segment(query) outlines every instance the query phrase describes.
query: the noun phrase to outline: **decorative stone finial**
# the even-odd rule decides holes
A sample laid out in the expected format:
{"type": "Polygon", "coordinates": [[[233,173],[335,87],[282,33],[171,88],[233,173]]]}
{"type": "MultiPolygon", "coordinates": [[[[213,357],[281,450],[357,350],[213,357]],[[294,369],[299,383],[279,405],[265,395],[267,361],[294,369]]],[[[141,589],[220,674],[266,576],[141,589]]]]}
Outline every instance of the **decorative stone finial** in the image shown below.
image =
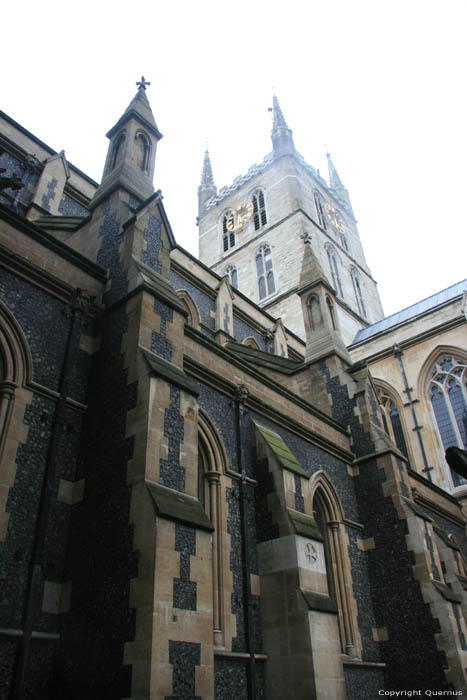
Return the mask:
{"type": "Polygon", "coordinates": [[[305,232],[301,235],[301,239],[303,239],[305,245],[311,245],[312,241],[312,237],[310,233],[309,232],[305,232]]]}
{"type": "Polygon", "coordinates": [[[152,83],[148,81],[146,81],[144,76],[141,76],[141,80],[140,82],[136,82],[136,84],[138,87],[138,89],[142,89],[146,90],[146,87],[150,85],[152,83]]]}

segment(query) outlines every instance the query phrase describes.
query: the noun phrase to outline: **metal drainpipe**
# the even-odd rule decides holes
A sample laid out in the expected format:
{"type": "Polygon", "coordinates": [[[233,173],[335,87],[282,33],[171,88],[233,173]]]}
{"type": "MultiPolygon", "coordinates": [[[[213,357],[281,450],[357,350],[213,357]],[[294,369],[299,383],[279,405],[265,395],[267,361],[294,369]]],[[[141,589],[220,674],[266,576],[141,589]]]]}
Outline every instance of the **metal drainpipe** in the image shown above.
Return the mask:
{"type": "Polygon", "coordinates": [[[236,437],[237,459],[237,470],[241,475],[239,500],[241,517],[242,531],[243,586],[243,593],[244,609],[246,606],[245,625],[245,634],[248,657],[247,678],[248,700],[256,700],[256,683],[255,660],[255,634],[252,605],[250,574],[250,560],[248,548],[248,521],[247,502],[248,498],[247,491],[247,479],[245,467],[242,457],[241,428],[242,415],[246,412],[245,404],[248,398],[249,392],[245,385],[238,385],[234,400],[236,416],[236,437]]]}
{"type": "Polygon", "coordinates": [[[398,361],[403,379],[405,388],[405,393],[407,394],[408,400],[410,406],[414,424],[414,430],[417,435],[424,465],[424,469],[422,471],[426,473],[430,481],[432,481],[431,472],[433,468],[428,465],[428,463],[421,433],[422,426],[419,425],[413,401],[412,400],[412,389],[410,388],[402,359],[403,353],[399,345],[395,344],[393,347],[393,351],[395,356],[398,361]]]}
{"type": "Polygon", "coordinates": [[[29,655],[34,619],[37,612],[39,591],[42,580],[44,560],[44,549],[46,541],[46,534],[56,478],[56,462],[59,440],[59,434],[64,426],[69,377],[77,348],[76,343],[73,348],[73,338],[80,329],[83,315],[88,305],[93,299],[83,295],[83,291],[79,288],[74,291],[70,304],[71,310],[71,318],[59,383],[59,393],[52,424],[45,471],[42,484],[32,553],[27,584],[27,593],[23,610],[22,635],[19,643],[10,696],[11,700],[17,700],[21,698],[29,655]]]}

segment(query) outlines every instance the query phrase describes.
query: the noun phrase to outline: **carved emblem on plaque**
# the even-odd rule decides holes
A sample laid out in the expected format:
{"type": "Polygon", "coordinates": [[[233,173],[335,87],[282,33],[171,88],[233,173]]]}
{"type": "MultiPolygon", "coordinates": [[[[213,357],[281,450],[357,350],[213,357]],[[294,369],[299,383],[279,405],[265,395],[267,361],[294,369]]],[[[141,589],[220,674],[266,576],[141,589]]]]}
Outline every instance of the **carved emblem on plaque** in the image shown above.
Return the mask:
{"type": "Polygon", "coordinates": [[[305,546],[305,554],[306,560],[309,565],[313,565],[316,561],[318,557],[317,551],[315,547],[312,543],[307,543],[305,546]]]}

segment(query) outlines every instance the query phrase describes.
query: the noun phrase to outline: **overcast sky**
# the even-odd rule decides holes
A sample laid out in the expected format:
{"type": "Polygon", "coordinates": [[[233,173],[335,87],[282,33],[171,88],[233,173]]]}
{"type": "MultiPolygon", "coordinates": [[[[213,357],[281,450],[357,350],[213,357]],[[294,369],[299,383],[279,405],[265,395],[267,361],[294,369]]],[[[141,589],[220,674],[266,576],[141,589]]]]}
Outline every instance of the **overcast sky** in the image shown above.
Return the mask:
{"type": "Polygon", "coordinates": [[[467,0],[327,0],[317,1],[211,0],[159,2],[82,1],[78,3],[50,0],[46,4],[28,1],[2,8],[2,37],[1,108],[55,150],[65,149],[67,159],[99,182],[109,141],[104,137],[131,101],[142,73],[152,83],[147,92],[158,126],[164,137],[158,148],[154,186],[163,192],[166,209],[178,243],[197,254],[197,193],[206,141],[209,145],[216,186],[226,185],[271,151],[269,108],[274,88],[298,149],[309,163],[327,175],[325,153],[327,147],[352,200],[368,264],[378,284],[384,309],[387,315],[467,277],[467,232],[465,199],[467,151],[466,65],[467,0]]]}

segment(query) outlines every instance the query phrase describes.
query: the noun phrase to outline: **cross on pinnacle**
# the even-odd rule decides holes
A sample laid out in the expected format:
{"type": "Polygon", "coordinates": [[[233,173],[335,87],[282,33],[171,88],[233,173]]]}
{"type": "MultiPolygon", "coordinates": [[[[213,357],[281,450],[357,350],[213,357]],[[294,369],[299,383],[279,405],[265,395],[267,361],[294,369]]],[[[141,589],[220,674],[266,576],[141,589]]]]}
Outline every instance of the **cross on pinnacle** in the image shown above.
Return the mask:
{"type": "Polygon", "coordinates": [[[310,233],[306,232],[305,232],[300,236],[302,240],[303,238],[304,244],[311,244],[312,240],[312,237],[310,233]]]}
{"type": "Polygon", "coordinates": [[[136,82],[136,84],[138,87],[138,89],[142,89],[146,90],[146,87],[150,85],[151,83],[145,80],[144,76],[141,76],[141,80],[140,82],[136,82]]]}

